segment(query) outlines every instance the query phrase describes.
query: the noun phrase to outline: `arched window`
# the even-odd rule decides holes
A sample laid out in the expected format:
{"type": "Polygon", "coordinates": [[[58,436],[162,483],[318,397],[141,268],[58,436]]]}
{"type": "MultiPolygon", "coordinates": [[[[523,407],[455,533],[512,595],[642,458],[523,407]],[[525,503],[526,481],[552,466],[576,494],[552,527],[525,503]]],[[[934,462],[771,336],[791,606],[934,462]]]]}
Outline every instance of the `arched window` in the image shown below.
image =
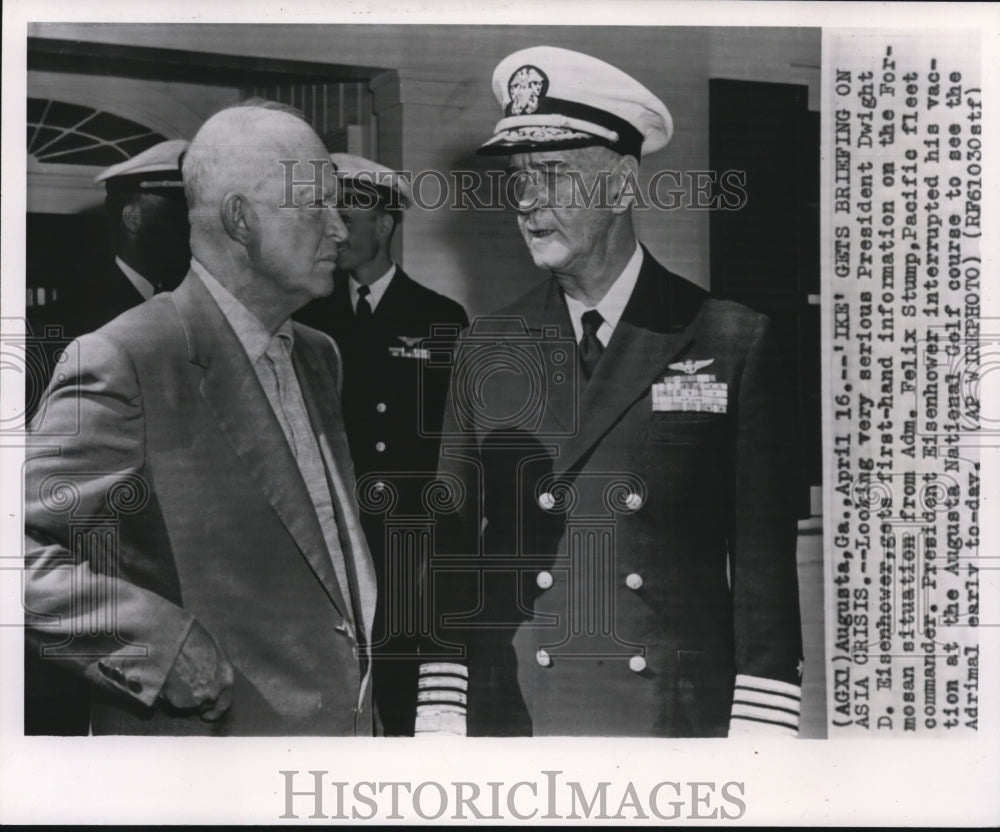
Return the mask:
{"type": "Polygon", "coordinates": [[[83,105],[43,98],[29,98],[27,104],[27,153],[39,162],[104,167],[123,161],[164,140],[164,136],[134,121],[83,105]]]}

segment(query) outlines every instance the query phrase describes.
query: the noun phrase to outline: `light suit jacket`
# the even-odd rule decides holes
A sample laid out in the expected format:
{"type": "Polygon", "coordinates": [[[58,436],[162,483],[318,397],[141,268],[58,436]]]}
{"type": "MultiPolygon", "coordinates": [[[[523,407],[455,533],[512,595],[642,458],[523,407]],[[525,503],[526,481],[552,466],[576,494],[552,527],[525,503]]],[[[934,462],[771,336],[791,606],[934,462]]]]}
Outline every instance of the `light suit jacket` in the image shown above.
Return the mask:
{"type": "Polygon", "coordinates": [[[68,352],[32,424],[32,445],[25,471],[26,589],[30,645],[94,683],[92,721],[94,733],[281,735],[371,735],[373,728],[367,653],[374,607],[370,557],[358,521],[354,498],[354,476],[340,416],[337,351],[328,337],[296,323],[293,362],[327,469],[345,558],[363,568],[350,569],[351,595],[364,600],[355,633],[306,485],[266,396],[237,337],[200,279],[191,273],[175,292],[159,295],[76,342],[68,352]],[[173,712],[157,697],[195,618],[212,634],[236,669],[233,706],[216,724],[173,712]]]}

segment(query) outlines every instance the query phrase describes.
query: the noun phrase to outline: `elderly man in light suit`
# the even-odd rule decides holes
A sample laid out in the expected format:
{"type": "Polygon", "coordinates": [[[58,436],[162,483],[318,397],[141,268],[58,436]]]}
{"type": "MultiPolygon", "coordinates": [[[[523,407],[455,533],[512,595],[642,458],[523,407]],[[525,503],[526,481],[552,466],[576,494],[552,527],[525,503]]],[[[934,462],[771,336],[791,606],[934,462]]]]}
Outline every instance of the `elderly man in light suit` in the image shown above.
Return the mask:
{"type": "Polygon", "coordinates": [[[354,477],[339,410],[339,355],[328,336],[289,321],[294,310],[332,290],[338,243],[347,235],[336,210],[336,180],[326,151],[314,131],[294,114],[258,105],[229,108],[210,118],[194,138],[183,166],[191,223],[192,269],[176,292],[161,294],[75,343],[74,358],[55,379],[33,423],[33,445],[26,471],[26,604],[32,649],[89,679],[93,686],[93,733],[249,735],[372,735],[369,646],[375,599],[373,570],[354,504],[354,477]]]}

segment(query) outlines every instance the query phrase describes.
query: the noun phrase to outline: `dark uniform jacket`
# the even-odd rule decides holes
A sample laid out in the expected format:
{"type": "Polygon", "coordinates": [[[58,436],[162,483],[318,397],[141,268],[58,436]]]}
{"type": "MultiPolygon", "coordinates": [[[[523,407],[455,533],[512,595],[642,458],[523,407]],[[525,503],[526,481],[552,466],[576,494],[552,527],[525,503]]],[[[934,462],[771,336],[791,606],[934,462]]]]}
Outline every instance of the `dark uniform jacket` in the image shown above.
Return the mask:
{"type": "Polygon", "coordinates": [[[646,251],[637,284],[589,383],[577,373],[574,334],[561,288],[551,279],[493,317],[476,320],[456,351],[453,389],[446,412],[439,474],[458,483],[455,514],[442,516],[433,570],[434,607],[444,617],[435,639],[469,651],[468,731],[472,735],[725,736],[736,687],[769,690],[757,711],[796,723],[801,647],[795,553],[796,528],[785,467],[791,453],[785,405],[787,388],[776,372],[768,319],[738,304],[709,298],[705,292],[661,267],[646,251]]]}
{"type": "Polygon", "coordinates": [[[77,321],[77,329],[73,335],[94,331],[126,311],[144,302],[145,298],[115,262],[109,268],[105,281],[81,298],[77,321]]]}
{"type": "Polygon", "coordinates": [[[441,422],[450,374],[451,350],[458,332],[469,323],[461,305],[413,281],[399,266],[366,325],[358,324],[351,302],[349,280],[339,278],[332,294],[305,307],[295,318],[332,334],[340,348],[344,371],[342,396],[344,419],[358,482],[362,523],[375,561],[379,595],[373,651],[375,655],[375,694],[385,734],[412,734],[416,692],[416,665],[406,659],[416,650],[417,572],[426,565],[414,562],[413,552],[399,551],[390,565],[386,553],[387,520],[397,523],[400,517],[426,514],[422,493],[436,474],[441,422]],[[394,496],[391,507],[385,500],[389,492],[394,496]]]}

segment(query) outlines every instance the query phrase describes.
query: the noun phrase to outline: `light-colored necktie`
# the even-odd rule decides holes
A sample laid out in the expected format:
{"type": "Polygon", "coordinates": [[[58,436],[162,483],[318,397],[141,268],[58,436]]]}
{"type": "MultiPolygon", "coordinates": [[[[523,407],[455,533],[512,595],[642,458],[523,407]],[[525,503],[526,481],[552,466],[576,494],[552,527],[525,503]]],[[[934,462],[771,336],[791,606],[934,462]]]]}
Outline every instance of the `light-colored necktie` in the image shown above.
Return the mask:
{"type": "Polygon", "coordinates": [[[272,372],[278,406],[275,412],[295,457],[313,503],[341,591],[348,606],[347,614],[356,633],[358,629],[354,621],[354,606],[352,602],[349,578],[325,466],[294,371],[291,356],[292,340],[286,333],[282,332],[272,338],[264,357],[272,372]]]}

